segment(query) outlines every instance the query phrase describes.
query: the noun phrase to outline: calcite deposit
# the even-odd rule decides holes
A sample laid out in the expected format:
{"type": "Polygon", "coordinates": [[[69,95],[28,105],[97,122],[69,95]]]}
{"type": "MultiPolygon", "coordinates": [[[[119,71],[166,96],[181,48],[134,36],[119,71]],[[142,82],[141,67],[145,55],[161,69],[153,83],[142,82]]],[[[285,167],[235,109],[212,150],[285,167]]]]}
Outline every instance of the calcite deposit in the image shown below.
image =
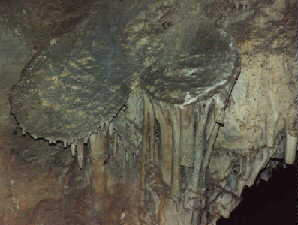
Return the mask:
{"type": "MultiPolygon", "coordinates": [[[[27,10],[24,3],[13,9],[7,4],[4,18],[1,22],[11,33],[0,40],[0,49],[4,48],[8,39],[10,49],[19,49],[20,55],[24,55],[29,48],[30,55],[18,64],[23,70],[14,71],[14,76],[21,78],[10,91],[11,112],[25,135],[38,139],[32,142],[47,140],[59,153],[56,159],[64,168],[56,174],[63,191],[31,202],[29,207],[21,206],[31,223],[49,224],[59,217],[55,223],[68,224],[119,224],[204,225],[215,224],[220,217],[229,217],[230,213],[241,202],[241,194],[245,186],[252,186],[257,178],[269,178],[264,174],[275,166],[271,159],[278,159],[287,164],[294,164],[297,147],[297,107],[295,101],[297,94],[297,66],[295,60],[297,6],[294,0],[259,1],[255,0],[179,0],[148,1],[144,0],[108,1],[90,1],[79,10],[70,5],[54,1],[58,8],[39,5],[31,0],[47,16],[53,9],[58,18],[46,16],[48,23],[37,23],[43,17],[32,10],[27,10]],[[53,27],[57,28],[56,32],[48,32],[53,27]],[[9,9],[18,16],[11,16],[9,9]]],[[[8,214],[10,218],[21,216],[16,212],[8,214]]],[[[52,158],[42,149],[45,159],[52,158]]],[[[33,154],[32,165],[39,158],[33,154]]],[[[50,160],[42,161],[51,165],[50,160]]],[[[9,59],[16,56],[5,55],[9,59]]],[[[76,0],[77,6],[83,4],[76,0]]]]}

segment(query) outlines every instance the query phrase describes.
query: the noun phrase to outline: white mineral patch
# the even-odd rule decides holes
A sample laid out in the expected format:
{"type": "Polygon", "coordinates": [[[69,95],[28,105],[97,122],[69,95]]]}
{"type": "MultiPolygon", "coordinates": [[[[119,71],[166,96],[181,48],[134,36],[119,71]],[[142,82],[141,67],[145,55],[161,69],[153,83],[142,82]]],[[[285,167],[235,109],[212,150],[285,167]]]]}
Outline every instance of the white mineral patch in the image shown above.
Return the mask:
{"type": "Polygon", "coordinates": [[[184,103],[177,106],[180,107],[182,109],[187,105],[191,104],[197,101],[198,100],[198,96],[195,97],[191,96],[189,92],[187,92],[185,96],[184,103]]]}
{"type": "Polygon", "coordinates": [[[51,39],[50,42],[50,46],[56,45],[57,44],[57,40],[54,38],[55,39],[51,39]]]}
{"type": "Polygon", "coordinates": [[[185,76],[189,76],[193,74],[194,73],[195,73],[200,69],[196,68],[191,68],[193,69],[188,69],[187,71],[183,71],[185,76]]]}
{"type": "Polygon", "coordinates": [[[35,135],[31,135],[34,140],[35,138],[35,140],[39,138],[35,135]]]}

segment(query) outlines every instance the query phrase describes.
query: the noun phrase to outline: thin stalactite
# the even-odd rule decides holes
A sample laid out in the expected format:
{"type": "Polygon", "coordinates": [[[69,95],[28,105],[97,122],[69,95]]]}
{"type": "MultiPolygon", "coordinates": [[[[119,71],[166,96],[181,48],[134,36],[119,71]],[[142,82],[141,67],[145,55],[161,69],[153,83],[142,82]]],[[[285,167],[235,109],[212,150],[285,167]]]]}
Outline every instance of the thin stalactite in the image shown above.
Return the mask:
{"type": "Polygon", "coordinates": [[[181,111],[178,107],[173,107],[171,111],[171,117],[173,129],[173,135],[172,137],[174,145],[173,146],[173,158],[172,175],[171,192],[171,196],[175,199],[180,199],[180,194],[181,186],[180,188],[181,178],[180,172],[181,152],[181,111]]]}

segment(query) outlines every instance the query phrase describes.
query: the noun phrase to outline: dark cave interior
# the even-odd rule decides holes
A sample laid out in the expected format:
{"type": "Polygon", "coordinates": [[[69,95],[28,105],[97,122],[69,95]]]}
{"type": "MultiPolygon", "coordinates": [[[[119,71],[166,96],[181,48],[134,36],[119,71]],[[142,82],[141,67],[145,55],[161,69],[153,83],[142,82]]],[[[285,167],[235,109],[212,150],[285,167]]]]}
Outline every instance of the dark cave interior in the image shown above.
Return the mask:
{"type": "Polygon", "coordinates": [[[250,224],[259,225],[292,225],[296,224],[295,212],[297,203],[297,164],[295,165],[287,165],[286,167],[280,166],[273,171],[272,176],[268,182],[262,180],[257,184],[249,188],[244,188],[242,195],[243,200],[232,212],[229,219],[221,218],[217,223],[217,225],[246,225],[250,224]]]}

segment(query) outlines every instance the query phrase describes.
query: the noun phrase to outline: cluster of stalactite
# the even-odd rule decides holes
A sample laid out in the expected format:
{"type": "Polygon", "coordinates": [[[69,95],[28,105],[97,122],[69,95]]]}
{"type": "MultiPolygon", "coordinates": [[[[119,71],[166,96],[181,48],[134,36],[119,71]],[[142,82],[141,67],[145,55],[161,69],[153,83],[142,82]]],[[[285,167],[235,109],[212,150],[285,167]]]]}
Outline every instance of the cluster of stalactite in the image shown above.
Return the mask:
{"type": "Polygon", "coordinates": [[[244,187],[253,185],[256,179],[260,178],[265,180],[269,178],[271,169],[276,166],[272,158],[279,159],[283,158],[283,153],[286,143],[286,135],[283,131],[276,140],[272,148],[267,147],[260,149],[251,149],[246,152],[240,152],[222,149],[215,149],[214,146],[218,131],[224,125],[225,101],[220,95],[215,95],[206,101],[193,103],[184,107],[179,107],[163,102],[159,102],[144,94],[144,129],[141,162],[141,188],[144,192],[144,202],[152,201],[154,206],[148,209],[155,221],[165,224],[173,224],[169,219],[168,211],[174,210],[177,215],[178,224],[214,224],[220,216],[229,217],[230,212],[238,205],[241,199],[241,193],[244,187]],[[169,199],[177,208],[172,209],[169,202],[165,207],[164,198],[169,199]]]}
{"type": "Polygon", "coordinates": [[[201,209],[205,207],[203,198],[206,186],[206,172],[219,127],[223,125],[222,116],[224,108],[217,104],[215,99],[211,98],[203,102],[199,102],[188,105],[182,108],[162,102],[158,102],[145,95],[144,122],[144,135],[142,157],[142,163],[144,167],[147,162],[152,162],[160,167],[162,179],[169,188],[171,198],[183,205],[183,209],[188,209],[192,211],[192,224],[198,224],[201,213],[201,209]]]}
{"type": "MultiPolygon", "coordinates": [[[[104,124],[98,133],[91,134],[88,139],[73,143],[69,147],[73,155],[76,155],[79,166],[84,168],[84,162],[91,162],[93,186],[108,188],[108,176],[117,177],[119,181],[132,178],[139,180],[140,188],[143,192],[141,202],[145,208],[152,194],[151,189],[156,191],[151,182],[153,170],[158,170],[159,189],[160,198],[166,198],[174,200],[182,210],[191,212],[192,224],[198,224],[206,205],[205,197],[207,184],[206,174],[219,128],[223,125],[224,112],[229,95],[220,93],[200,102],[200,101],[187,105],[176,105],[155,100],[141,90],[130,96],[128,104],[123,106],[116,119],[104,124]],[[88,157],[84,157],[84,152],[89,152],[88,157]]],[[[160,217],[158,212],[163,210],[156,206],[154,217],[160,217]]],[[[149,206],[148,213],[152,210],[149,206]]]]}
{"type": "Polygon", "coordinates": [[[286,132],[281,132],[276,140],[273,147],[237,152],[236,150],[218,149],[214,147],[218,131],[224,124],[224,116],[229,96],[221,93],[212,96],[204,101],[198,101],[184,106],[171,104],[159,101],[151,97],[143,91],[137,91],[131,95],[128,102],[117,115],[117,119],[105,124],[99,132],[91,135],[87,141],[89,150],[84,145],[84,140],[70,148],[77,156],[79,164],[83,168],[83,151],[89,152],[86,162],[90,162],[92,173],[92,183],[96,189],[100,189],[101,194],[110,187],[115,180],[118,182],[130,180],[137,180],[142,194],[140,202],[150,216],[146,223],[158,222],[164,224],[170,224],[169,217],[169,211],[175,211],[181,224],[215,224],[217,219],[221,216],[228,217],[231,210],[239,204],[243,187],[253,185],[257,178],[266,179],[270,176],[270,168],[275,166],[271,158],[281,159],[286,145],[286,132]]]}

